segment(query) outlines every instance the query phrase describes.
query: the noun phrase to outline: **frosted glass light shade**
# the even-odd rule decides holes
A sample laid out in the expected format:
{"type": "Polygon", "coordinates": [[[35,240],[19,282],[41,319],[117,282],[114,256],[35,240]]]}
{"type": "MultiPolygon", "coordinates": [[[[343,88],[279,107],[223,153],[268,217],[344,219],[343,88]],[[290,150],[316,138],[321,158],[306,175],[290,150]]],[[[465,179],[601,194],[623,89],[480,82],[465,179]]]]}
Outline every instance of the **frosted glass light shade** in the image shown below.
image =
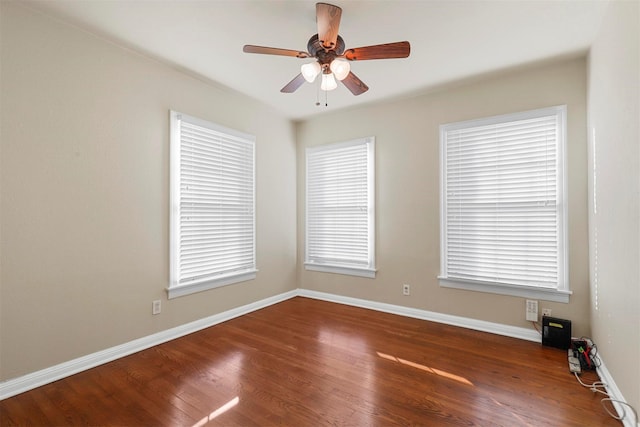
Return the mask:
{"type": "Polygon", "coordinates": [[[316,77],[321,71],[321,65],[317,62],[313,62],[311,63],[303,64],[301,67],[301,72],[306,81],[310,83],[314,81],[316,77]]]}
{"type": "Polygon", "coordinates": [[[328,73],[330,74],[322,74],[321,90],[328,91],[329,91],[333,90],[337,88],[337,83],[332,73],[328,73]]]}
{"type": "Polygon", "coordinates": [[[331,62],[330,67],[331,70],[337,79],[341,81],[345,79],[348,75],[350,71],[350,65],[348,61],[340,58],[336,58],[331,62]]]}

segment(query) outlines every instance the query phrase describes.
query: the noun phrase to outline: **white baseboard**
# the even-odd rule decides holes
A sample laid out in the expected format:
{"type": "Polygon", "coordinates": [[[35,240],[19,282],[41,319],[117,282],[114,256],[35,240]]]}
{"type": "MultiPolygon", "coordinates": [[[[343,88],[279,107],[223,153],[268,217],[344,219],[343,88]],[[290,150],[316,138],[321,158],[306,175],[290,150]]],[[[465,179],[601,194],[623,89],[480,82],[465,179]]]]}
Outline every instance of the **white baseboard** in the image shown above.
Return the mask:
{"type": "Polygon", "coordinates": [[[208,317],[160,332],[113,347],[78,358],[16,378],[5,381],[0,383],[0,401],[35,388],[120,358],[183,336],[246,314],[291,298],[297,296],[297,290],[293,290],[208,317]]]}
{"type": "MultiPolygon", "coordinates": [[[[517,327],[401,306],[303,289],[297,289],[223,312],[218,314],[173,328],[94,353],[16,378],[5,381],[0,383],[0,400],[5,399],[80,372],[203,329],[286,300],[298,296],[305,297],[353,306],[414,318],[446,324],[530,341],[539,342],[541,338],[537,332],[526,328],[517,327]]],[[[607,391],[612,399],[626,402],[604,363],[597,369],[601,380],[607,384],[607,391]]],[[[624,427],[640,427],[640,424],[634,425],[631,415],[622,420],[624,427]]],[[[614,402],[614,407],[620,416],[625,413],[621,405],[614,402]]]]}
{"type": "Polygon", "coordinates": [[[537,342],[542,341],[539,333],[532,329],[523,328],[468,318],[401,306],[326,293],[303,289],[298,289],[298,295],[300,296],[364,308],[409,317],[451,325],[520,339],[537,342]]]}

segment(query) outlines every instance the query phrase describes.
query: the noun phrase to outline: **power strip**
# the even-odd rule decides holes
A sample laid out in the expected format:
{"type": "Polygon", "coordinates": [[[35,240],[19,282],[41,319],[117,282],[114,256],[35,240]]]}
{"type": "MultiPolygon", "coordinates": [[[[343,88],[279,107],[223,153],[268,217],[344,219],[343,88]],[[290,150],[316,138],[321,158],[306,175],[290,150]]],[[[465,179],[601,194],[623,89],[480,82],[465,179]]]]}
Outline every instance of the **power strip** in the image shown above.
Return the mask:
{"type": "Polygon", "coordinates": [[[579,359],[574,356],[574,352],[571,348],[568,351],[568,359],[569,369],[571,373],[574,373],[581,374],[581,367],[579,359]]]}

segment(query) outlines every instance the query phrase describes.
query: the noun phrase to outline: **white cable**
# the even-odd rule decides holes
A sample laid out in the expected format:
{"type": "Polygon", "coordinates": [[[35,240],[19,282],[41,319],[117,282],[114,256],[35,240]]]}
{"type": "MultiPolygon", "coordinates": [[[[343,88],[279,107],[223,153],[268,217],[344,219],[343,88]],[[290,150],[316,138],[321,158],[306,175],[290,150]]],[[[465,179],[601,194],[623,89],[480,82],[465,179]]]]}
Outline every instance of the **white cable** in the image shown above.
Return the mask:
{"type": "Polygon", "coordinates": [[[603,387],[607,387],[607,384],[601,381],[597,381],[592,383],[593,384],[585,384],[580,378],[577,373],[574,373],[575,376],[579,383],[584,387],[592,389],[592,388],[603,387]]]}
{"type": "MultiPolygon", "coordinates": [[[[613,418],[617,420],[624,420],[627,416],[627,411],[625,411],[624,406],[627,406],[631,411],[634,417],[634,425],[638,424],[638,415],[634,407],[628,403],[623,401],[611,398],[609,394],[598,388],[608,388],[607,384],[601,381],[596,381],[591,384],[585,384],[580,378],[578,374],[574,372],[575,377],[581,386],[588,388],[593,392],[601,393],[607,397],[602,398],[600,402],[605,411],[613,418]],[[605,401],[614,402],[619,404],[622,411],[622,416],[617,415],[610,411],[608,407],[604,403],[605,401]]],[[[592,348],[596,348],[594,344],[592,348]]],[[[592,356],[596,356],[595,354],[592,356]]]]}
{"type": "Polygon", "coordinates": [[[626,418],[627,414],[624,408],[626,406],[630,408],[632,413],[634,416],[634,421],[633,425],[636,425],[638,422],[638,415],[635,409],[631,405],[626,402],[608,397],[601,399],[601,404],[607,413],[613,418],[618,420],[622,420],[626,418]],[[624,406],[621,407],[623,414],[622,416],[618,416],[610,411],[604,403],[606,401],[615,402],[624,406]]]}

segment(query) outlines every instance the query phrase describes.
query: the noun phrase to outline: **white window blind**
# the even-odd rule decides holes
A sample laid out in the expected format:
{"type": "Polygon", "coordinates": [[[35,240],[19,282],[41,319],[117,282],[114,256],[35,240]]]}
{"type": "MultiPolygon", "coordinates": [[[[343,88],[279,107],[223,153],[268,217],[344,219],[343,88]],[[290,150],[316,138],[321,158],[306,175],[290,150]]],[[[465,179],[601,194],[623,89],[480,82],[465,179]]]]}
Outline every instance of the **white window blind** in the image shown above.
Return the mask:
{"type": "Polygon", "coordinates": [[[256,270],[255,249],[254,180],[254,137],[237,132],[181,113],[171,112],[171,199],[172,203],[171,220],[171,281],[169,289],[169,297],[182,295],[253,278],[256,270]]]}
{"type": "Polygon", "coordinates": [[[374,242],[374,138],[370,137],[348,142],[308,148],[306,154],[306,257],[305,264],[307,269],[325,271],[369,277],[375,277],[374,242]]]}
{"type": "Polygon", "coordinates": [[[441,237],[441,279],[474,283],[555,291],[568,291],[566,272],[563,161],[566,107],[562,106],[441,126],[441,237]]]}

